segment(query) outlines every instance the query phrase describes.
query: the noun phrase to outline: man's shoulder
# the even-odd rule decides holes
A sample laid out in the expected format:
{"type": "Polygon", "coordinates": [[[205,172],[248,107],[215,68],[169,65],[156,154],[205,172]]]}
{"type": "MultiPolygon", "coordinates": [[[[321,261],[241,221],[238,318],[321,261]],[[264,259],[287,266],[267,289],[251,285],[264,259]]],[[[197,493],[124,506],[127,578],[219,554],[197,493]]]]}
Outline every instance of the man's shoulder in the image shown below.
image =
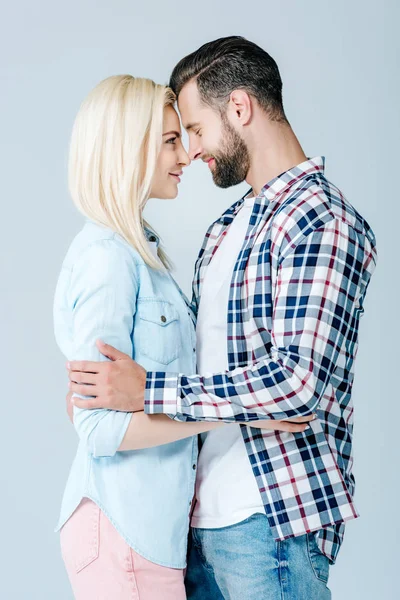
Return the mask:
{"type": "Polygon", "coordinates": [[[314,177],[307,178],[301,182],[299,186],[280,203],[275,211],[271,225],[271,235],[273,242],[279,245],[282,249],[287,246],[294,245],[305,236],[310,235],[335,220],[345,225],[359,234],[368,236],[372,239],[374,238],[372,230],[367,222],[346,198],[339,188],[329,181],[321,173],[314,177]]]}

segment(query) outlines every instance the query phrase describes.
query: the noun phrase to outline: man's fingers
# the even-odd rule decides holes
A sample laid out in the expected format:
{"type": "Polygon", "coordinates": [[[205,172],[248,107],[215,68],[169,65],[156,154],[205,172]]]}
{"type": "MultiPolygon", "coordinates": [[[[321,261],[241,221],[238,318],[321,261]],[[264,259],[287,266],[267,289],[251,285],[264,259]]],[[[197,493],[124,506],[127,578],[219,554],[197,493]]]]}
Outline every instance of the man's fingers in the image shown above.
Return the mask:
{"type": "Polygon", "coordinates": [[[94,398],[85,400],[80,398],[74,397],[72,401],[74,405],[78,408],[91,410],[94,409],[101,408],[103,407],[99,406],[99,402],[97,398],[94,398]]]}
{"type": "Polygon", "coordinates": [[[68,375],[70,380],[70,381],[81,384],[90,385],[95,385],[97,381],[97,374],[81,372],[77,371],[69,371],[68,375]]]}
{"type": "Polygon", "coordinates": [[[70,381],[69,388],[72,393],[77,394],[85,396],[94,396],[95,394],[95,386],[90,385],[78,384],[70,381]]]}
{"type": "Polygon", "coordinates": [[[69,392],[66,397],[66,403],[67,413],[71,422],[73,423],[73,405],[71,401],[72,399],[72,392],[69,392]]]}
{"type": "Polygon", "coordinates": [[[99,350],[102,354],[108,358],[113,361],[130,358],[132,358],[126,354],[121,352],[112,346],[103,342],[102,340],[96,340],[96,344],[99,350]]]}
{"type": "Polygon", "coordinates": [[[99,367],[102,363],[101,362],[83,361],[71,361],[66,364],[68,370],[72,371],[76,371],[92,373],[99,373],[99,367]]]}

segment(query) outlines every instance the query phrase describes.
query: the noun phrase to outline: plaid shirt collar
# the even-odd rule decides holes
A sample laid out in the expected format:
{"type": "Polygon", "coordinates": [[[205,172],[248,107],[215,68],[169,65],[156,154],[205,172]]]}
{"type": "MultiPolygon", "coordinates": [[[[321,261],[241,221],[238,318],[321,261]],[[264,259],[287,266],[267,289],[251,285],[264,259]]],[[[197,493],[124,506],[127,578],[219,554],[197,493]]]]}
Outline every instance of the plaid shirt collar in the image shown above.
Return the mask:
{"type": "MultiPolygon", "coordinates": [[[[306,177],[319,173],[324,174],[325,166],[325,157],[321,156],[310,158],[300,164],[277,176],[267,183],[262,189],[260,193],[256,198],[256,203],[267,207],[271,202],[278,201],[280,197],[291,187],[299,182],[306,177]]],[[[252,191],[251,188],[239,201],[237,201],[229,208],[223,214],[214,224],[229,225],[241,208],[245,199],[252,191]]]]}
{"type": "Polygon", "coordinates": [[[318,173],[324,174],[325,164],[325,157],[316,157],[311,159],[309,159],[276,177],[266,184],[259,195],[263,197],[268,201],[272,201],[276,200],[278,196],[284,194],[286,190],[296,184],[297,182],[306,177],[318,173]]]}

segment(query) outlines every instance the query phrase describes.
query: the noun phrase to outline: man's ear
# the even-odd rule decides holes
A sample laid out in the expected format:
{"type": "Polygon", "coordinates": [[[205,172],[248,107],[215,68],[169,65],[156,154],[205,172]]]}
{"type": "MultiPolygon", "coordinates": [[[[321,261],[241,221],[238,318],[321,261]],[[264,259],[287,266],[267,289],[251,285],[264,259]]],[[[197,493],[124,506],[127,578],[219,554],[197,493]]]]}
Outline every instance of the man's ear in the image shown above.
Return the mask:
{"type": "Polygon", "coordinates": [[[231,92],[227,110],[227,114],[232,124],[235,123],[238,125],[244,126],[249,124],[251,120],[253,112],[253,104],[252,99],[248,93],[244,90],[238,89],[231,92]]]}

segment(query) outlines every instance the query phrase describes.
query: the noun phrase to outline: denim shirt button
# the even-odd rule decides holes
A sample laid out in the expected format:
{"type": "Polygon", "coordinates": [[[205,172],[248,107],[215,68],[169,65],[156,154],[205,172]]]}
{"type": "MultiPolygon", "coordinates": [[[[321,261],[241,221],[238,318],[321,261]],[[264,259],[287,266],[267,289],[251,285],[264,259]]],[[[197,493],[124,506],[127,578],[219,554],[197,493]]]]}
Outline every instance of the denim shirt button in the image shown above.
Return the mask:
{"type": "Polygon", "coordinates": [[[165,323],[167,319],[166,318],[163,314],[161,317],[161,321],[164,323],[165,323]]]}

